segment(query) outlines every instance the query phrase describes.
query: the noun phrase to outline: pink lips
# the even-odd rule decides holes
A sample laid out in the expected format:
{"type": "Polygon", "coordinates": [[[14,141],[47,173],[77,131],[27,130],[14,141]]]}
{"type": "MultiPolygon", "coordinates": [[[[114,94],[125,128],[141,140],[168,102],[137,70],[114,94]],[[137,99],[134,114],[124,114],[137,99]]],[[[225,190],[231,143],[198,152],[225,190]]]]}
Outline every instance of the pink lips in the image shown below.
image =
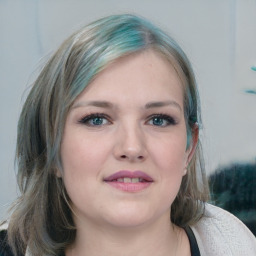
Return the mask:
{"type": "Polygon", "coordinates": [[[153,183],[153,179],[147,174],[141,171],[134,171],[134,172],[123,170],[109,176],[104,179],[104,183],[105,182],[113,187],[123,191],[132,192],[137,192],[142,190],[148,187],[153,183]]]}

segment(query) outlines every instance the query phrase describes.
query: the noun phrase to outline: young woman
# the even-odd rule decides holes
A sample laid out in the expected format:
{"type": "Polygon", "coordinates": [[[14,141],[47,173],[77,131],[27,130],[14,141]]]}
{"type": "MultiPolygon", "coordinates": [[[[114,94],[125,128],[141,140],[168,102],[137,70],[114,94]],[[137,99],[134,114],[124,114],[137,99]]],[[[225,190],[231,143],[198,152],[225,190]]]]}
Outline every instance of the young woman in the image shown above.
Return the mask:
{"type": "Polygon", "coordinates": [[[208,199],[208,190],[201,158],[199,138],[200,118],[199,102],[195,79],[189,61],[176,42],[162,31],[144,19],[131,15],[117,15],[104,18],[86,26],[66,40],[45,66],[35,83],[25,103],[19,120],[17,145],[18,177],[21,195],[14,207],[8,222],[1,233],[2,239],[2,255],[24,255],[109,256],[152,255],[156,256],[193,255],[221,256],[226,255],[256,255],[256,240],[243,224],[228,213],[206,203],[208,199]]]}

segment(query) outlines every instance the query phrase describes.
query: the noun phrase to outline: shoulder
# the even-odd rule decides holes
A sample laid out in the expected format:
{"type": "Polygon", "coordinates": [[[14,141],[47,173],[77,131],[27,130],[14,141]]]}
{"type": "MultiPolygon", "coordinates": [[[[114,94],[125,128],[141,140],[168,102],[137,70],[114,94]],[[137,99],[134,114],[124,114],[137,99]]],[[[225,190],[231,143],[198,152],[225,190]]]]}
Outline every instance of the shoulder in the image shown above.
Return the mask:
{"type": "Polygon", "coordinates": [[[205,208],[205,215],[196,224],[191,227],[196,237],[202,256],[206,255],[209,256],[237,256],[244,255],[251,256],[256,255],[256,239],[246,226],[232,214],[218,207],[206,203],[205,208]]]}

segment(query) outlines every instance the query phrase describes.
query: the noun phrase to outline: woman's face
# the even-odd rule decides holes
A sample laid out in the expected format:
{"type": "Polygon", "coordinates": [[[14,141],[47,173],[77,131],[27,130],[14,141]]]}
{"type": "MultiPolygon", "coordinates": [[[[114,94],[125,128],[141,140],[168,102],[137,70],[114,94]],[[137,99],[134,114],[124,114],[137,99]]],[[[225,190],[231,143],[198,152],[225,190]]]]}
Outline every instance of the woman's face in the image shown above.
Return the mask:
{"type": "Polygon", "coordinates": [[[170,222],[170,207],[176,196],[180,187],[182,177],[186,172],[186,167],[191,149],[186,150],[187,139],[183,103],[183,91],[181,82],[173,67],[164,59],[151,50],[119,59],[104,70],[97,77],[82,93],[75,101],[67,117],[61,148],[61,156],[63,167],[63,178],[74,212],[74,218],[77,225],[97,223],[102,226],[107,225],[118,227],[133,227],[163,220],[170,222]]]}

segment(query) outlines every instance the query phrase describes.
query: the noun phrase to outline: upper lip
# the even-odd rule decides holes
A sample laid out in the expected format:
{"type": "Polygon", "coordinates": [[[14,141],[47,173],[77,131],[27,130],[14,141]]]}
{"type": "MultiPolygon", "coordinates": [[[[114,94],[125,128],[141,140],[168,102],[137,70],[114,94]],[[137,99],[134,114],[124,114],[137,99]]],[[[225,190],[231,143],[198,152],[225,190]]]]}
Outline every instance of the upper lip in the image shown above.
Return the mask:
{"type": "Polygon", "coordinates": [[[148,182],[153,182],[153,181],[152,177],[151,177],[147,174],[142,171],[135,171],[121,170],[105,178],[104,177],[104,181],[111,181],[116,180],[120,178],[140,178],[148,182]]]}

